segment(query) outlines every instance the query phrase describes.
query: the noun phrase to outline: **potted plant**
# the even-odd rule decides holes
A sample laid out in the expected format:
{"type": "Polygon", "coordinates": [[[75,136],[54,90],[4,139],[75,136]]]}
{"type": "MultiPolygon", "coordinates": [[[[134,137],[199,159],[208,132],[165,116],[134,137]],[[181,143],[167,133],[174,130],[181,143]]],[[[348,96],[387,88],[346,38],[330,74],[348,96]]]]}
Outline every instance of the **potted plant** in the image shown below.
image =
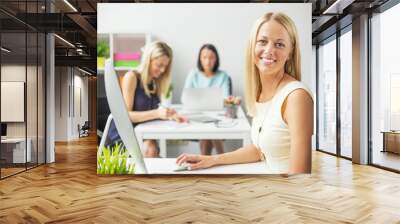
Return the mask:
{"type": "Polygon", "coordinates": [[[241,97],[239,96],[230,96],[224,100],[225,112],[225,116],[229,118],[237,118],[238,105],[239,106],[241,102],[241,97]]]}
{"type": "Polygon", "coordinates": [[[167,92],[166,93],[162,95],[161,100],[161,105],[168,108],[169,107],[172,105],[172,98],[173,88],[173,84],[171,83],[168,88],[167,92]]]}
{"type": "Polygon", "coordinates": [[[97,161],[97,174],[108,174],[112,175],[117,174],[134,174],[134,163],[128,164],[129,156],[128,152],[125,147],[120,144],[116,144],[113,148],[108,147],[104,147],[102,151],[98,150],[97,161]]]}
{"type": "Polygon", "coordinates": [[[109,46],[107,42],[105,41],[101,41],[97,43],[97,67],[100,69],[104,69],[105,61],[105,59],[109,57],[110,52],[109,51],[109,46]]]}

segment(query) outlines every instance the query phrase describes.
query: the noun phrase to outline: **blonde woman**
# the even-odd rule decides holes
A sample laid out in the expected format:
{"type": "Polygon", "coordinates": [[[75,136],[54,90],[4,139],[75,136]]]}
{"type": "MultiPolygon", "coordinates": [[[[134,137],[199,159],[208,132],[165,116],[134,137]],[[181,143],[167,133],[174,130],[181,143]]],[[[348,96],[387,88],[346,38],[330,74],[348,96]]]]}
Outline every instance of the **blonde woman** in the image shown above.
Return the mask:
{"type": "Polygon", "coordinates": [[[311,173],[311,140],[313,129],[313,101],[312,96],[305,86],[300,81],[301,73],[299,43],[296,27],[291,19],[283,13],[267,13],[257,20],[252,29],[246,54],[246,100],[248,113],[253,117],[251,134],[253,143],[228,153],[211,156],[182,154],[177,159],[176,164],[189,163],[189,169],[197,169],[226,164],[243,163],[248,163],[265,160],[268,168],[267,172],[284,174],[311,173]]]}
{"type": "MultiPolygon", "coordinates": [[[[125,101],[130,119],[134,125],[146,121],[158,119],[173,119],[179,122],[185,121],[185,119],[176,114],[175,110],[161,107],[159,107],[160,99],[161,95],[167,91],[171,78],[171,65],[173,56],[171,48],[165,42],[153,42],[146,46],[143,53],[141,63],[137,70],[130,71],[125,74],[121,85],[124,101],[125,101]]],[[[145,157],[159,157],[159,151],[155,140],[145,140],[144,144],[145,150],[145,157]]],[[[114,123],[110,125],[109,139],[112,143],[120,140],[119,136],[114,123]]]]}

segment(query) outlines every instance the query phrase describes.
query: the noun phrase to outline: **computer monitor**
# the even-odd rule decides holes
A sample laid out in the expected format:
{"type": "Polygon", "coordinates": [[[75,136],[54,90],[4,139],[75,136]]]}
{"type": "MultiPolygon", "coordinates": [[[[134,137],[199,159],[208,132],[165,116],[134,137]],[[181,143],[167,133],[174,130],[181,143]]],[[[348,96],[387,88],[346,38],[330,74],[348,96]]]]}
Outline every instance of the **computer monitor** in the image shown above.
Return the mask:
{"type": "Polygon", "coordinates": [[[107,59],[105,65],[104,82],[105,86],[106,94],[110,110],[116,127],[120,136],[130,155],[132,156],[135,163],[135,174],[147,174],[147,170],[146,166],[144,162],[143,156],[136,138],[135,134],[134,129],[130,120],[122,94],[119,84],[117,76],[112,63],[111,59],[107,59]]]}
{"type": "Polygon", "coordinates": [[[5,123],[1,123],[1,135],[2,137],[5,136],[3,137],[7,136],[7,124],[5,123]]]}

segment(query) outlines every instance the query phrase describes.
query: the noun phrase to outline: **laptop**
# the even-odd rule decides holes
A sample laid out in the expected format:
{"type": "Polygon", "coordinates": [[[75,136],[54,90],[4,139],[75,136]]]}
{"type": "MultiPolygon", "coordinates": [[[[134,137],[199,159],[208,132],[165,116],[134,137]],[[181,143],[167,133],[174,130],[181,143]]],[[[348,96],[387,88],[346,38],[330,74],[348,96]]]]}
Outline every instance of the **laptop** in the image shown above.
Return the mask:
{"type": "Polygon", "coordinates": [[[185,88],[182,93],[181,100],[183,105],[183,109],[189,111],[214,111],[223,110],[223,88],[185,88]]]}
{"type": "Polygon", "coordinates": [[[210,123],[219,121],[219,119],[215,117],[203,114],[203,112],[210,111],[219,111],[223,110],[223,88],[185,88],[183,90],[181,99],[183,106],[183,111],[178,113],[185,116],[191,121],[202,123],[210,123]]]}
{"type": "Polygon", "coordinates": [[[193,115],[185,116],[191,121],[192,121],[200,123],[210,123],[217,122],[221,119],[219,119],[215,117],[210,116],[201,114],[197,115],[193,115]]]}

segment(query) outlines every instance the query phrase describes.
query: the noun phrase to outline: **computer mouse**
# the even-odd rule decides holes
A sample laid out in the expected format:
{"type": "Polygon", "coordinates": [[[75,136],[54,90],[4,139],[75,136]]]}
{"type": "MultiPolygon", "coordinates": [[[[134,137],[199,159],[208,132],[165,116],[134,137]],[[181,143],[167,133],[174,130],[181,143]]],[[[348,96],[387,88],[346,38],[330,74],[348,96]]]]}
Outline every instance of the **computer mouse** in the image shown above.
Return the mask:
{"type": "Polygon", "coordinates": [[[173,170],[174,172],[185,171],[190,171],[191,169],[190,170],[190,165],[187,163],[183,163],[183,164],[176,166],[178,167],[174,170],[173,170]]]}

